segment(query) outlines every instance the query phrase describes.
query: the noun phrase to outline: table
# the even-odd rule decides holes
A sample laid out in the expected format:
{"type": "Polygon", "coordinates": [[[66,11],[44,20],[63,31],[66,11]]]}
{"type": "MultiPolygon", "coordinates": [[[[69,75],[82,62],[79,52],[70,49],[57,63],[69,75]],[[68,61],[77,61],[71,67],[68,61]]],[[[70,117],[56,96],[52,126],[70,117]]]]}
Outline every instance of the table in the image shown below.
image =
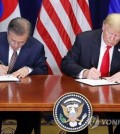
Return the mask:
{"type": "Polygon", "coordinates": [[[87,97],[91,104],[93,108],[93,111],[98,112],[108,112],[110,111],[115,112],[119,112],[120,110],[120,87],[119,85],[109,86],[103,86],[93,87],[86,85],[80,84],[82,83],[76,82],[73,78],[63,75],[34,75],[21,79],[21,82],[0,82],[0,111],[52,111],[55,101],[62,95],[69,92],[77,92],[82,94],[87,97]],[[105,88],[109,88],[110,92],[110,97],[109,95],[108,100],[103,99],[101,96],[102,96],[101,91],[103,87],[105,88]]]}

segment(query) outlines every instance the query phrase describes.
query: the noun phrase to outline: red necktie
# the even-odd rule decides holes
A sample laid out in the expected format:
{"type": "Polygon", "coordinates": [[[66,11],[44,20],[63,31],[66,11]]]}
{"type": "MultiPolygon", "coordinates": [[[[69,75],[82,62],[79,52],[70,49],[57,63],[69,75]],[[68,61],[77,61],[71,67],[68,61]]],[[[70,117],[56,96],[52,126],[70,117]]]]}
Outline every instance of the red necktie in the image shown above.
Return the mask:
{"type": "Polygon", "coordinates": [[[109,75],[109,68],[110,64],[109,66],[110,62],[109,53],[109,48],[110,50],[111,46],[107,46],[107,48],[104,54],[101,65],[100,69],[101,75],[101,77],[105,77],[109,75]]]}
{"type": "Polygon", "coordinates": [[[17,58],[17,51],[14,51],[11,58],[8,70],[8,72],[6,73],[10,74],[11,73],[15,63],[17,58]]]}

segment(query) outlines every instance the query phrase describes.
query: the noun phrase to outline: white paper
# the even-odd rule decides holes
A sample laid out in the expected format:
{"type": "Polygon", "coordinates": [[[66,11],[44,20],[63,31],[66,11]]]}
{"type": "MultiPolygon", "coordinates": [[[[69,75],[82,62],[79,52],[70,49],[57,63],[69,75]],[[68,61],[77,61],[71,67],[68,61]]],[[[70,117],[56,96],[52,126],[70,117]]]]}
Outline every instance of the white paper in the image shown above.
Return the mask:
{"type": "Polygon", "coordinates": [[[112,82],[110,82],[104,79],[93,80],[91,79],[76,79],[74,80],[88,85],[95,86],[109,85],[113,85],[120,84],[120,83],[112,82]]]}
{"type": "Polygon", "coordinates": [[[20,80],[18,78],[11,75],[3,75],[5,76],[0,76],[0,82],[7,81],[16,81],[16,82],[20,80]]]}

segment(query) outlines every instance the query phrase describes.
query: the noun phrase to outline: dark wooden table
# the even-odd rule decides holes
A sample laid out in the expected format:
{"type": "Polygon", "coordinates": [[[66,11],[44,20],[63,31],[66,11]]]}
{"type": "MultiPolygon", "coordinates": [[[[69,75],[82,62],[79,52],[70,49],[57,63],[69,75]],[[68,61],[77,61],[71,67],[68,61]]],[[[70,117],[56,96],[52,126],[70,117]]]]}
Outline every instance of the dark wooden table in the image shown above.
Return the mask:
{"type": "Polygon", "coordinates": [[[0,82],[0,111],[52,111],[55,101],[62,95],[69,92],[77,92],[82,94],[86,96],[92,105],[93,109],[93,111],[98,112],[119,112],[120,110],[120,87],[119,85],[111,86],[103,86],[93,87],[85,85],[82,84],[77,82],[72,78],[66,76],[56,75],[45,75],[41,76],[39,75],[35,75],[37,76],[33,76],[27,77],[22,79],[21,82],[0,82]],[[102,92],[103,88],[109,88],[110,92],[110,94],[107,98],[107,100],[103,97],[103,93],[102,92]]]}

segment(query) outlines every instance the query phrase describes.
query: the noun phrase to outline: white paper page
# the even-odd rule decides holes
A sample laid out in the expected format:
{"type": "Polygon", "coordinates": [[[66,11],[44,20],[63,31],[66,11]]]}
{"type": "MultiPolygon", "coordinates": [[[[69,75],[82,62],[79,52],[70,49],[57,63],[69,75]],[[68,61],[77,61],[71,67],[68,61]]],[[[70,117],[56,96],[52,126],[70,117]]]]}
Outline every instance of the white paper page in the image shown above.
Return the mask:
{"type": "Polygon", "coordinates": [[[104,79],[95,80],[89,79],[76,79],[74,80],[85,84],[87,84],[92,86],[96,86],[107,85],[115,85],[120,83],[110,82],[104,79]]]}
{"type": "Polygon", "coordinates": [[[16,81],[16,82],[20,80],[18,78],[11,75],[3,75],[5,76],[0,76],[0,80],[1,82],[4,81],[16,81]]]}

